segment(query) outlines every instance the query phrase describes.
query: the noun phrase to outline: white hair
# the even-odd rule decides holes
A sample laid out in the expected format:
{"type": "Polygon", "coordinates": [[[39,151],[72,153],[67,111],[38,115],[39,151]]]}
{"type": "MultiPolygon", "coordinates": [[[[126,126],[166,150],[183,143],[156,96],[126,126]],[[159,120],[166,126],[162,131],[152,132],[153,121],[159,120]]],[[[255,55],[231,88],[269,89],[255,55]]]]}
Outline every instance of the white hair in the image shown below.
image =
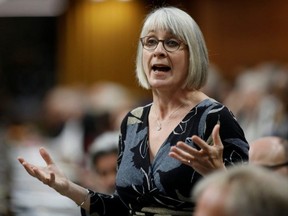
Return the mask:
{"type": "MultiPolygon", "coordinates": [[[[174,35],[180,39],[188,46],[189,54],[189,66],[188,73],[186,81],[183,85],[190,89],[199,89],[206,84],[207,77],[208,65],[209,63],[208,54],[205,42],[201,31],[197,24],[189,14],[177,8],[173,7],[161,7],[151,12],[146,18],[139,38],[146,36],[150,31],[161,30],[165,30],[169,31],[174,35]]],[[[145,74],[142,62],[142,54],[143,48],[141,43],[139,39],[137,56],[136,61],[136,75],[141,86],[147,89],[150,89],[150,85],[145,74]]]]}

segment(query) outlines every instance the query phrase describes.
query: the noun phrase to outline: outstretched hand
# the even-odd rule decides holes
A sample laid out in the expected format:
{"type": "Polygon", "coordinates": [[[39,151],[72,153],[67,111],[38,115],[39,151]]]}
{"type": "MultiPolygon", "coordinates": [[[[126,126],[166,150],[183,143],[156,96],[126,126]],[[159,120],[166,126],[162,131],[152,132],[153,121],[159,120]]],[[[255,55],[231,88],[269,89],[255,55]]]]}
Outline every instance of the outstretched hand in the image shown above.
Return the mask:
{"type": "Polygon", "coordinates": [[[169,156],[173,157],[173,158],[177,159],[183,163],[190,166],[202,175],[206,175],[218,169],[226,169],[223,160],[223,150],[224,148],[219,135],[220,125],[216,124],[212,132],[212,137],[213,141],[211,145],[196,135],[192,136],[192,141],[201,149],[198,150],[181,141],[177,142],[176,146],[171,147],[171,152],[170,150],[169,156]]]}
{"type": "Polygon", "coordinates": [[[40,154],[46,163],[47,166],[43,167],[34,165],[29,163],[22,158],[23,157],[18,157],[18,160],[23,166],[30,175],[36,178],[45,184],[53,188],[58,192],[63,195],[68,189],[69,185],[69,181],[62,171],[58,169],[56,165],[53,161],[49,154],[44,147],[39,149],[40,154]]]}

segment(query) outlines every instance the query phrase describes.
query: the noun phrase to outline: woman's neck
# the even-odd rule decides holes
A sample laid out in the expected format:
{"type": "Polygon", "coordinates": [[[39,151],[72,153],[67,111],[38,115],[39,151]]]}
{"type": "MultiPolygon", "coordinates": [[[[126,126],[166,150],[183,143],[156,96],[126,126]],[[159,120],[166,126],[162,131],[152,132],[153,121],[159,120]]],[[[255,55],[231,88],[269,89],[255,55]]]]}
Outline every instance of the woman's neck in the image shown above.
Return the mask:
{"type": "Polygon", "coordinates": [[[164,92],[158,92],[160,91],[153,92],[153,109],[159,119],[164,119],[169,116],[170,117],[175,113],[184,110],[190,109],[195,106],[202,101],[208,98],[209,97],[200,91],[195,90],[193,91],[179,91],[169,95],[162,93],[164,92]]]}

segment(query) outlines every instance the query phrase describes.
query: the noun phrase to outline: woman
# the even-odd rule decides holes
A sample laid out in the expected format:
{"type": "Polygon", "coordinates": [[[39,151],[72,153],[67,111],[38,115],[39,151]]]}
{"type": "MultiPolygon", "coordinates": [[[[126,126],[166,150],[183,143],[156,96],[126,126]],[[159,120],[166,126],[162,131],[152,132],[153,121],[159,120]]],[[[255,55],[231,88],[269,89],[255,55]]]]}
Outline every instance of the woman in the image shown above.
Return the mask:
{"type": "Polygon", "coordinates": [[[22,158],[18,159],[29,173],[61,194],[70,198],[83,208],[81,213],[85,216],[84,209],[92,215],[191,215],[194,206],[189,196],[194,184],[202,177],[214,171],[236,163],[242,163],[248,160],[248,145],[241,128],[233,116],[225,106],[210,98],[199,90],[205,83],[207,77],[208,57],[204,40],[201,32],[195,21],[185,12],[172,6],[157,9],[148,15],[143,26],[139,43],[136,69],[139,82],[142,87],[152,90],[153,102],[143,107],[136,108],[127,114],[122,123],[119,144],[118,172],[116,182],[116,192],[111,196],[89,191],[69,181],[56,166],[45,149],[40,149],[40,153],[46,162],[48,167],[41,168],[28,163],[22,158]]]}

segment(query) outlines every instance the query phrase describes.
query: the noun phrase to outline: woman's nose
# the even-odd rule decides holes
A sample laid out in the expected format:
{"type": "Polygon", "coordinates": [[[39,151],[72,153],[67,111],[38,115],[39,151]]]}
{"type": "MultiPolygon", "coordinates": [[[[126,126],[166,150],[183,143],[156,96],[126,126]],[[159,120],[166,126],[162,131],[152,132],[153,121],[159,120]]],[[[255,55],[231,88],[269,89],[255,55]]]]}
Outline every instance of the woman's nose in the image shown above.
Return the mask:
{"type": "Polygon", "coordinates": [[[164,45],[162,41],[159,41],[159,42],[156,47],[154,51],[154,55],[166,55],[167,53],[167,52],[164,47],[164,45]]]}

